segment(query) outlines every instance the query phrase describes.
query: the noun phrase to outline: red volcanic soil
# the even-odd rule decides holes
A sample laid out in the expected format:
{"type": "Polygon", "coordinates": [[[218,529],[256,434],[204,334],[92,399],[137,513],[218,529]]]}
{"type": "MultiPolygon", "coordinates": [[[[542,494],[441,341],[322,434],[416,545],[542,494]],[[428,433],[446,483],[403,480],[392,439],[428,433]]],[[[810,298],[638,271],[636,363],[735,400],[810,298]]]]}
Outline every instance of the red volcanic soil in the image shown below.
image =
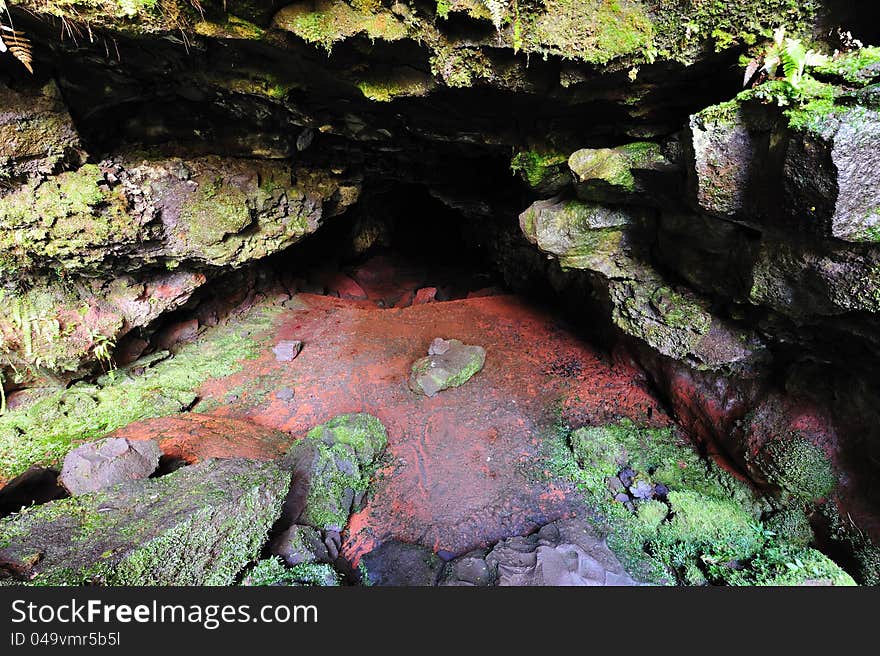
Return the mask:
{"type": "MultiPolygon", "coordinates": [[[[489,296],[384,309],[371,302],[300,293],[262,338],[263,354],[257,359],[244,362],[241,372],[206,383],[200,392],[207,412],[156,420],[124,429],[117,434],[129,437],[158,435],[173,454],[190,459],[222,454],[271,458],[286,446],[278,430],[292,443],[314,426],[343,413],[366,412],[376,415],[387,428],[389,440],[387,466],[380,472],[367,506],[352,518],[342,551],[354,561],[382,541],[392,538],[456,554],[514,535],[524,534],[543,524],[571,514],[577,495],[565,484],[553,481],[547,469],[545,441],[560,417],[576,425],[608,423],[622,417],[660,427],[670,422],[635,370],[602,357],[551,314],[512,296],[489,296]],[[487,353],[485,368],[464,385],[429,398],[414,395],[406,385],[411,366],[438,336],[483,346],[487,353]],[[304,349],[293,361],[279,362],[271,349],[280,340],[303,340],[304,349]]],[[[364,280],[360,282],[371,297],[382,281],[364,280]]]]}

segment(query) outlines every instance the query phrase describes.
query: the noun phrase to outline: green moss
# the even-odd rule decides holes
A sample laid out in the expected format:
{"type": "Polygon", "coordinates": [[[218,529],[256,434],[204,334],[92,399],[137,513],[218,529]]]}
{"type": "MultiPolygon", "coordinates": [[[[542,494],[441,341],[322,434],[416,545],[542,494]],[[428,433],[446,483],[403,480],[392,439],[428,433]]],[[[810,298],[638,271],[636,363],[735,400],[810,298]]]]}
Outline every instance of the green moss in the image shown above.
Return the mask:
{"type": "Polygon", "coordinates": [[[194,0],[21,0],[18,5],[35,13],[53,16],[72,22],[115,28],[124,28],[135,33],[165,31],[187,28],[201,18],[200,4],[194,0]]]}
{"type": "Polygon", "coordinates": [[[378,39],[393,41],[405,38],[408,34],[408,28],[392,14],[378,5],[374,8],[354,7],[344,2],[335,2],[328,0],[323,0],[317,3],[314,12],[307,5],[292,5],[281,10],[274,19],[274,24],[279,28],[288,30],[308,42],[318,44],[330,52],[334,43],[361,34],[365,35],[374,40],[378,39]]]}
{"type": "Polygon", "coordinates": [[[793,434],[788,436],[779,436],[768,443],[761,451],[760,461],[769,480],[799,500],[809,502],[826,497],[833,492],[837,485],[837,479],[830,460],[823,450],[800,435],[793,434]]]}
{"type": "Polygon", "coordinates": [[[804,511],[800,508],[786,508],[775,513],[765,521],[766,530],[772,535],[796,547],[807,547],[814,539],[814,534],[804,511]]]}
{"type": "Polygon", "coordinates": [[[234,325],[217,327],[206,333],[197,341],[184,345],[175,357],[149,368],[135,379],[121,373],[103,385],[78,384],[43,399],[24,409],[11,411],[0,417],[0,479],[12,478],[33,465],[57,467],[70,449],[83,442],[102,437],[112,431],[137,420],[176,413],[189,407],[196,398],[194,391],[206,380],[231,374],[239,368],[241,360],[256,357],[259,352],[259,344],[249,334],[268,328],[273,320],[274,312],[256,311],[234,325]]]}
{"type": "Polygon", "coordinates": [[[194,32],[202,36],[225,39],[258,40],[262,39],[265,34],[264,30],[256,25],[245,20],[228,14],[223,22],[200,21],[193,26],[194,32]]]}
{"type": "Polygon", "coordinates": [[[340,575],[329,564],[305,563],[290,567],[286,566],[279,557],[274,556],[258,562],[245,578],[243,585],[256,586],[339,586],[341,579],[340,575]]]}
{"type": "Polygon", "coordinates": [[[198,190],[182,206],[180,216],[186,235],[187,242],[196,249],[206,249],[209,256],[217,249],[226,236],[240,232],[253,221],[248,204],[248,195],[236,186],[223,184],[218,180],[199,180],[198,190]]]}
{"type": "Polygon", "coordinates": [[[789,36],[811,36],[818,14],[819,3],[815,0],[748,0],[737,2],[728,2],[724,0],[702,0],[695,2],[688,0],[659,0],[654,3],[656,46],[660,55],[690,62],[698,53],[702,44],[707,41],[713,42],[716,50],[752,45],[761,39],[769,37],[775,28],[785,26],[789,36]]]}
{"type": "Polygon", "coordinates": [[[568,158],[565,154],[558,152],[541,152],[534,150],[529,150],[516,153],[511,161],[511,171],[521,174],[531,188],[536,189],[559,175],[567,163],[568,158]]]}
{"type": "Polygon", "coordinates": [[[298,522],[323,530],[342,530],[348,522],[352,495],[366,492],[369,487],[377,460],[387,443],[387,435],[384,427],[378,419],[368,414],[342,415],[312,429],[303,440],[294,445],[289,456],[294,459],[305,450],[313,449],[318,455],[304,509],[298,522]]]}
{"type": "MultiPolygon", "coordinates": [[[[761,518],[772,506],[756,496],[745,484],[702,458],[670,429],[648,429],[623,420],[620,424],[583,428],[569,434],[563,427],[548,445],[548,464],[552,474],[576,482],[590,505],[598,510],[597,522],[608,532],[608,543],[633,575],[660,583],[676,581],[686,584],[775,585],[802,583],[816,579],[837,584],[852,584],[851,578],[823,555],[806,548],[801,525],[797,534],[788,535],[763,527],[761,518]],[[668,487],[665,499],[633,500],[634,510],[615,500],[608,482],[625,468],[633,469],[636,478],[668,487]]],[[[783,516],[777,512],[771,526],[780,527],[783,516]]],[[[786,525],[795,525],[795,516],[787,516],[786,525]]]]}
{"type": "Polygon", "coordinates": [[[697,558],[708,563],[718,564],[730,561],[744,561],[754,556],[763,544],[762,535],[756,530],[754,514],[731,498],[724,498],[685,489],[681,490],[669,490],[668,499],[673,512],[672,519],[662,524],[652,545],[668,565],[674,568],[680,568],[697,558]]]}
{"type": "Polygon", "coordinates": [[[370,79],[359,82],[357,86],[365,97],[376,102],[389,102],[400,97],[418,97],[425,96],[432,89],[428,78],[407,74],[394,75],[381,79],[370,79]]]}
{"type": "Polygon", "coordinates": [[[454,47],[444,43],[437,45],[434,49],[434,55],[430,58],[431,73],[441,78],[447,86],[455,88],[463,88],[472,86],[477,80],[489,78],[493,73],[493,68],[481,49],[470,47],[454,47]]]}
{"type": "Polygon", "coordinates": [[[638,54],[651,48],[654,35],[654,24],[642,4],[628,0],[544,0],[544,11],[533,16],[524,36],[526,49],[567,58],[602,64],[622,56],[638,54]]]}
{"type": "Polygon", "coordinates": [[[113,243],[136,239],[139,231],[138,224],[127,214],[127,202],[123,197],[111,191],[105,182],[100,168],[94,165],[86,165],[76,171],[66,172],[39,182],[30,183],[21,189],[0,199],[0,251],[3,255],[3,268],[9,273],[13,274],[44,266],[61,267],[69,271],[88,270],[103,260],[108,246],[113,243]]]}
{"type": "Polygon", "coordinates": [[[880,77],[880,47],[868,47],[841,54],[818,66],[813,70],[817,76],[826,76],[852,84],[863,86],[880,77]]]}

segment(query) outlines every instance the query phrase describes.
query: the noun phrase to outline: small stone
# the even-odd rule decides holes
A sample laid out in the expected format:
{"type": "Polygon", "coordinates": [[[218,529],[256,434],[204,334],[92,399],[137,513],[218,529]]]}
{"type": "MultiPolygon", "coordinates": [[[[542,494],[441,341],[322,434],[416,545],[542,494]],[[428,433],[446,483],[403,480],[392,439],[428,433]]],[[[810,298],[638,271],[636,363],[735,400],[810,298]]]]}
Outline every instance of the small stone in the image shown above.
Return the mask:
{"type": "Polygon", "coordinates": [[[274,540],[270,548],[271,553],[282,558],[288,566],[294,566],[305,563],[331,562],[330,556],[318,530],[312,527],[299,525],[293,525],[274,540]]]}
{"type": "Polygon", "coordinates": [[[635,474],[634,470],[626,466],[619,474],[619,478],[625,487],[629,488],[632,484],[635,474]]]}
{"type": "Polygon", "coordinates": [[[282,340],[275,345],[272,350],[275,354],[277,362],[289,362],[295,359],[299,354],[303,347],[303,342],[299,340],[282,340]]]}
{"type": "Polygon", "coordinates": [[[295,396],[295,392],[292,388],[288,387],[283,387],[276,392],[276,398],[281,401],[288,402],[292,401],[295,396]]]}
{"type": "Polygon", "coordinates": [[[653,497],[653,486],[647,481],[643,479],[638,479],[630,488],[631,495],[638,499],[649,499],[653,497]]]}
{"type": "Polygon", "coordinates": [[[619,493],[614,496],[614,500],[623,503],[628,503],[631,501],[630,500],[629,496],[625,493],[619,493]]]}
{"type": "Polygon", "coordinates": [[[614,476],[606,478],[606,484],[610,492],[615,495],[624,492],[625,487],[618,477],[614,476]]]}
{"type": "Polygon", "coordinates": [[[659,483],[654,485],[654,496],[661,498],[665,498],[669,491],[667,486],[661,483],[659,483]]]}
{"type": "Polygon", "coordinates": [[[416,305],[430,303],[436,301],[437,288],[433,287],[427,287],[418,289],[411,304],[416,305]]]}

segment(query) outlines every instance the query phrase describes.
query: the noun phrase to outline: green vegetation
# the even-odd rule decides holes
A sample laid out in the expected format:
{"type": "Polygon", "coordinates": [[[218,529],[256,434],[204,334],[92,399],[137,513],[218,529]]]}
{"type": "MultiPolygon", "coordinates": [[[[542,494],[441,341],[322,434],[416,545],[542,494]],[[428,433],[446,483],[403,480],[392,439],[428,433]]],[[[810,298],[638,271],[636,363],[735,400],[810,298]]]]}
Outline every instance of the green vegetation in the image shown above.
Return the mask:
{"type": "Polygon", "coordinates": [[[321,0],[313,12],[307,5],[292,5],[281,10],[274,19],[275,24],[279,27],[290,31],[306,41],[320,45],[329,53],[336,42],[361,34],[374,40],[378,39],[393,41],[405,38],[408,33],[407,27],[391,13],[384,9],[380,3],[359,3],[360,6],[353,6],[341,1],[321,0]]]}
{"type": "Polygon", "coordinates": [[[562,173],[566,173],[565,168],[568,161],[568,156],[559,152],[540,152],[536,150],[529,150],[516,153],[511,161],[511,170],[515,173],[519,173],[531,188],[537,189],[562,173]]]}
{"type": "Polygon", "coordinates": [[[746,485],[712,463],[705,461],[670,429],[641,428],[625,420],[619,424],[579,429],[571,433],[562,427],[550,445],[549,460],[552,474],[573,480],[598,512],[596,520],[608,533],[608,542],[633,575],[660,583],[751,585],[789,585],[813,580],[852,585],[852,579],[829,559],[807,546],[801,523],[799,533],[792,537],[774,532],[770,527],[780,527],[779,515],[770,515],[774,507],[766,500],[757,498],[746,485]],[[665,487],[667,492],[652,499],[631,498],[628,505],[616,500],[614,479],[626,469],[631,470],[634,479],[665,487]],[[774,522],[762,523],[765,516],[777,517],[774,522]]]}
{"type": "Polygon", "coordinates": [[[760,458],[769,480],[799,501],[808,503],[829,496],[837,486],[837,477],[834,473],[830,459],[820,448],[801,436],[795,434],[788,436],[780,436],[768,443],[761,452],[760,458]]]}
{"type": "Polygon", "coordinates": [[[274,556],[258,562],[246,577],[242,585],[257,586],[336,586],[340,584],[341,577],[329,564],[303,563],[289,568],[279,557],[274,556]]]}
{"type": "Polygon", "coordinates": [[[287,457],[294,461],[301,453],[313,450],[319,455],[304,509],[298,522],[323,530],[342,530],[348,522],[352,496],[368,491],[377,459],[387,444],[387,435],[384,427],[378,419],[368,414],[342,415],[312,429],[303,440],[296,443],[287,457]]]}
{"type": "Polygon", "coordinates": [[[174,358],[156,364],[135,378],[119,371],[103,385],[80,383],[39,400],[28,407],[14,410],[0,417],[0,479],[9,479],[23,472],[31,465],[58,466],[68,451],[83,442],[99,438],[116,429],[138,420],[172,414],[188,408],[196,399],[195,390],[206,380],[236,372],[240,361],[259,355],[257,342],[249,335],[269,327],[274,317],[274,311],[262,311],[240,318],[236,325],[215,327],[195,342],[184,345],[174,358]]]}
{"type": "Polygon", "coordinates": [[[426,95],[431,89],[432,84],[430,79],[422,76],[408,75],[395,76],[393,75],[386,78],[374,78],[360,81],[357,86],[365,97],[376,102],[389,102],[399,97],[418,97],[426,95]]]}
{"type": "Polygon", "coordinates": [[[629,0],[544,0],[544,11],[533,16],[524,30],[524,39],[527,50],[601,64],[623,56],[649,52],[653,49],[654,25],[646,10],[640,3],[629,0]]]}
{"type": "Polygon", "coordinates": [[[110,191],[98,166],[89,164],[76,171],[63,173],[41,182],[34,182],[0,199],[0,273],[15,274],[26,272],[38,266],[60,267],[67,271],[89,270],[103,260],[108,246],[113,243],[136,240],[139,229],[137,223],[128,215],[125,198],[110,191]]]}

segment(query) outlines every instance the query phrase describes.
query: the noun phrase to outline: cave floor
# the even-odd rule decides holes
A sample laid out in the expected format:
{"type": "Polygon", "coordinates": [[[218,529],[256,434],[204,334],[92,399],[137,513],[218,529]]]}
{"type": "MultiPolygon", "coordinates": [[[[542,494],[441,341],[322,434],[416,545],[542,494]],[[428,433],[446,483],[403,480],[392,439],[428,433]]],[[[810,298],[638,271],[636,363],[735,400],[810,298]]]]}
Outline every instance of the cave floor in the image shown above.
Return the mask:
{"type": "Polygon", "coordinates": [[[298,293],[277,314],[272,328],[257,336],[262,355],[244,363],[240,372],[204,383],[194,412],[130,425],[116,433],[124,437],[161,438],[164,452],[191,460],[212,456],[276,457],[311,428],[342,413],[367,412],[377,416],[388,428],[388,455],[365,508],[351,518],[342,551],[353,562],[386,539],[422,544],[440,553],[459,554],[510,536],[525,534],[546,523],[571,515],[581,502],[571,484],[554,479],[550,471],[546,443],[560,419],[570,425],[605,424],[623,417],[657,427],[670,422],[635,368],[607,360],[553,314],[514,296],[496,295],[383,309],[374,302],[298,293]],[[439,336],[482,346],[488,351],[484,369],[463,385],[429,398],[415,395],[406,384],[412,363],[425,354],[432,340],[439,336]],[[272,349],[281,340],[303,340],[304,348],[293,361],[279,361],[272,349]]]}

